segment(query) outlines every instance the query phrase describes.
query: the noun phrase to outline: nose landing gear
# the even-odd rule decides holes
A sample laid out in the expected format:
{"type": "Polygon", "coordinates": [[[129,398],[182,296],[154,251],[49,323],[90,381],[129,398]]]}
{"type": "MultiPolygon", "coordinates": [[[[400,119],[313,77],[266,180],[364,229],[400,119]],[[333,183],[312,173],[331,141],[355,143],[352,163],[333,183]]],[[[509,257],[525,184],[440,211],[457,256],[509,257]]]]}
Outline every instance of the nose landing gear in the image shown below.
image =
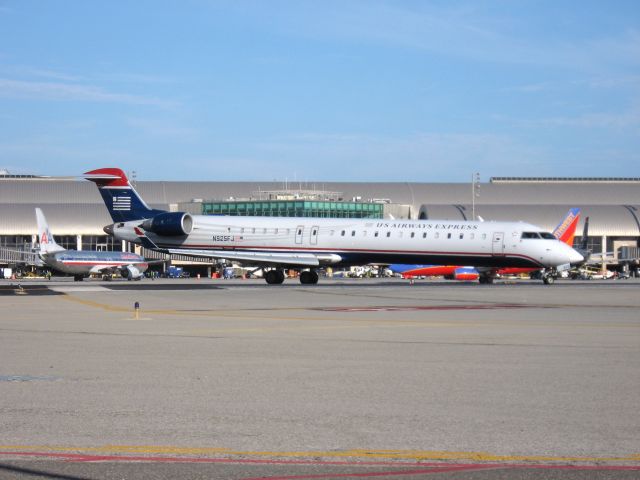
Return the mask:
{"type": "Polygon", "coordinates": [[[543,271],[542,276],[543,283],[546,285],[553,285],[557,276],[557,272],[556,271],[552,269],[553,270],[543,271]]]}

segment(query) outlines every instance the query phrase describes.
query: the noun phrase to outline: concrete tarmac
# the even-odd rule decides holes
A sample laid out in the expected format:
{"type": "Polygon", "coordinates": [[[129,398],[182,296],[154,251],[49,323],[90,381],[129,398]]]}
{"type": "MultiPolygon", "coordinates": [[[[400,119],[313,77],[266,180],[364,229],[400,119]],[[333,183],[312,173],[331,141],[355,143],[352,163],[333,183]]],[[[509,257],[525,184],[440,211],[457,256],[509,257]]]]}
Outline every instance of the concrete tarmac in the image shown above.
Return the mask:
{"type": "Polygon", "coordinates": [[[636,413],[640,396],[640,282],[633,280],[577,282],[559,281],[551,287],[532,280],[484,285],[437,281],[369,280],[327,280],[310,287],[289,279],[283,286],[268,286],[260,280],[192,280],[49,282],[0,281],[0,478],[271,478],[338,478],[358,476],[429,478],[435,474],[450,478],[640,478],[640,416],[636,413]],[[136,320],[133,303],[141,306],[136,320]]]}

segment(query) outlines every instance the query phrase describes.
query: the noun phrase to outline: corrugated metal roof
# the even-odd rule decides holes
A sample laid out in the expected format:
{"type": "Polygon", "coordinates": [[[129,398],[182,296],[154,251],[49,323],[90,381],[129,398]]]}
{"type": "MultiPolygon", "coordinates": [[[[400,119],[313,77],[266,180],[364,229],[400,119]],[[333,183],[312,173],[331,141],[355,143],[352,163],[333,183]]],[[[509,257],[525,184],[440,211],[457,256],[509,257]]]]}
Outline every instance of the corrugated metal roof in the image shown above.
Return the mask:
{"type": "MultiPolygon", "coordinates": [[[[640,229],[635,219],[628,209],[622,206],[578,205],[581,209],[581,218],[576,231],[576,235],[581,235],[585,217],[590,217],[589,236],[609,235],[614,236],[640,236],[640,229]]],[[[476,212],[486,220],[513,220],[514,218],[528,222],[550,231],[554,229],[570,208],[577,205],[548,205],[543,208],[533,205],[503,206],[482,206],[476,207],[476,212]]]]}
{"type": "MultiPolygon", "coordinates": [[[[105,207],[101,204],[73,204],[20,204],[0,205],[0,235],[29,235],[37,233],[34,208],[40,206],[45,214],[54,235],[69,235],[73,234],[94,235],[103,235],[102,228],[112,222],[105,207]]],[[[533,224],[551,232],[573,205],[557,205],[541,207],[533,205],[476,205],[476,214],[481,216],[486,221],[513,221],[518,220],[533,224]]],[[[634,237],[640,236],[640,228],[635,218],[627,207],[619,206],[591,206],[581,206],[582,211],[581,218],[576,234],[580,236],[585,216],[590,216],[589,236],[604,235],[634,237]]],[[[425,205],[429,219],[454,220],[471,219],[471,205],[425,205]]],[[[636,209],[636,214],[640,219],[640,205],[630,207],[636,209]]],[[[154,205],[160,209],[167,206],[154,205]]]]}
{"type": "MultiPolygon", "coordinates": [[[[484,183],[480,185],[478,202],[487,205],[509,204],[514,205],[563,205],[567,204],[612,205],[635,204],[640,198],[640,184],[581,183],[577,184],[498,184],[484,183]]],[[[421,204],[442,205],[451,205],[471,202],[471,185],[458,183],[370,183],[308,182],[301,185],[307,189],[328,190],[342,192],[345,200],[359,196],[363,199],[388,199],[393,203],[412,205],[416,210],[421,204]]],[[[274,190],[283,188],[282,182],[157,182],[138,182],[136,187],[147,203],[166,204],[190,201],[195,198],[207,200],[223,200],[231,197],[240,198],[249,197],[259,190],[274,190]]],[[[0,179],[0,204],[13,203],[102,203],[101,198],[95,185],[87,181],[30,179],[0,179]]]]}
{"type": "MultiPolygon", "coordinates": [[[[591,216],[590,235],[640,236],[637,218],[623,205],[634,205],[637,210],[636,216],[640,219],[640,186],[635,184],[580,183],[576,184],[481,184],[477,213],[488,220],[523,220],[550,230],[556,225],[570,207],[582,207],[584,217],[591,216]]],[[[111,222],[97,189],[91,182],[80,180],[42,179],[0,179],[0,235],[32,234],[36,232],[34,208],[38,206],[44,209],[54,234],[102,234],[102,227],[111,222]]],[[[471,218],[471,184],[411,183],[366,183],[308,182],[294,187],[342,192],[345,201],[358,196],[364,199],[388,199],[393,203],[411,205],[416,216],[422,204],[426,206],[430,218],[447,219],[471,218]]],[[[168,205],[198,199],[204,200],[249,197],[256,191],[282,189],[282,182],[138,182],[136,188],[148,204],[155,208],[167,209],[168,205]]]]}

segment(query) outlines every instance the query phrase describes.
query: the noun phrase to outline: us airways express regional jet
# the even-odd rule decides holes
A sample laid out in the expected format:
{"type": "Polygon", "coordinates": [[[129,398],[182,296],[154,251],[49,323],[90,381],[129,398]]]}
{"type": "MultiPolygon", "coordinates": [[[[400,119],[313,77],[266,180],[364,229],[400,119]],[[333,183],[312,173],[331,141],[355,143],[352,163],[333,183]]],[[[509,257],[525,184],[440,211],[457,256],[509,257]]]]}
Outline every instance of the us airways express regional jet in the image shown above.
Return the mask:
{"type": "Polygon", "coordinates": [[[401,263],[455,264],[484,267],[482,275],[489,281],[493,278],[493,270],[502,267],[521,267],[544,268],[551,272],[558,267],[583,261],[580,254],[548,233],[533,225],[517,222],[434,221],[268,217],[191,215],[183,212],[169,212],[150,208],[135,191],[122,170],[115,168],[102,168],[85,173],[85,178],[96,183],[114,222],[103,229],[118,240],[126,240],[162,252],[222,259],[262,267],[267,284],[282,284],[285,277],[283,268],[300,270],[300,283],[313,285],[319,281],[316,269],[321,267],[401,263]]]}

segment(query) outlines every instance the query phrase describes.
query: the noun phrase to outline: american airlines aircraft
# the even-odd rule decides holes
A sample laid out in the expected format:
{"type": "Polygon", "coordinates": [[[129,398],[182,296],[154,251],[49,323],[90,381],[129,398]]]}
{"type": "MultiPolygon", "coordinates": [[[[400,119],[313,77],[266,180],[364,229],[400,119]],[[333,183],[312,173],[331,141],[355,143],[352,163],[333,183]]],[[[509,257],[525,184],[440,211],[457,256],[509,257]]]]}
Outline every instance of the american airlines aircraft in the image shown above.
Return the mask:
{"type": "Polygon", "coordinates": [[[49,229],[46,219],[41,209],[35,209],[39,238],[39,255],[45,264],[54,269],[65,273],[74,274],[74,281],[80,281],[92,274],[102,274],[105,279],[110,279],[112,273],[120,273],[122,277],[135,280],[141,279],[148,266],[144,258],[136,254],[125,252],[109,252],[74,250],[67,250],[57,244],[49,229]]]}
{"type": "Polygon", "coordinates": [[[150,208],[133,189],[123,171],[117,168],[102,168],[85,173],[84,177],[96,183],[114,222],[103,229],[119,240],[129,241],[163,252],[228,260],[261,267],[267,284],[282,284],[285,278],[283,268],[300,270],[300,283],[313,285],[319,281],[317,271],[319,267],[403,263],[451,264],[488,267],[519,267],[542,268],[552,271],[557,267],[582,261],[582,255],[534,225],[518,222],[434,221],[223,216],[192,215],[184,212],[169,212],[150,208]]]}

